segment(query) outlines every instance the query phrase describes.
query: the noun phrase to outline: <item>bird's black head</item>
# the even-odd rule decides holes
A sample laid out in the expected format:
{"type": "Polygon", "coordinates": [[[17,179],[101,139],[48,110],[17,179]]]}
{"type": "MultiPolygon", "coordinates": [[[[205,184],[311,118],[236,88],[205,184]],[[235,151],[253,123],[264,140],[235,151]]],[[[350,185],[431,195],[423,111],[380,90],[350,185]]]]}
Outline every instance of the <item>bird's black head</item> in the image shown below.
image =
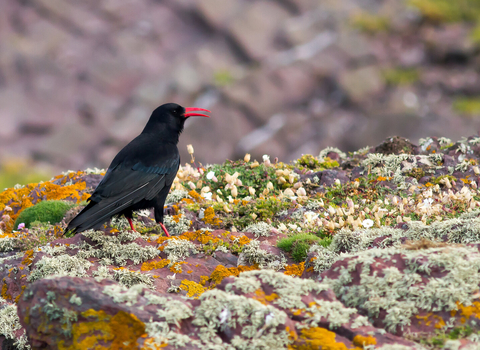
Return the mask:
{"type": "Polygon", "coordinates": [[[162,133],[164,137],[170,137],[170,136],[178,141],[178,136],[183,130],[185,121],[188,117],[197,116],[209,117],[210,116],[200,113],[195,113],[198,111],[202,111],[211,112],[207,110],[199,108],[186,108],[174,103],[169,103],[162,105],[154,110],[149,120],[142,133],[162,133]]]}

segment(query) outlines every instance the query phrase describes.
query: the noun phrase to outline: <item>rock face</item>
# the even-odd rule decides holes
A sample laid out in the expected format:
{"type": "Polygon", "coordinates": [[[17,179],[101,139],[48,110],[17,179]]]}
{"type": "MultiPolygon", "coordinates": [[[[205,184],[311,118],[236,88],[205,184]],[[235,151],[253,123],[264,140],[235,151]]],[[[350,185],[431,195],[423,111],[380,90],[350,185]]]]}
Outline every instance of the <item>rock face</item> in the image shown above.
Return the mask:
{"type": "Polygon", "coordinates": [[[478,4],[465,6],[459,1],[445,2],[387,0],[364,3],[341,0],[325,3],[312,0],[226,0],[178,1],[173,4],[161,1],[120,3],[97,2],[88,5],[51,0],[35,6],[28,3],[7,3],[2,10],[0,41],[12,43],[3,49],[0,58],[0,158],[23,156],[48,162],[58,171],[89,166],[106,167],[119,149],[140,132],[152,110],[162,103],[171,102],[208,108],[214,112],[211,123],[187,122],[181,145],[182,159],[189,159],[184,144],[194,143],[197,159],[204,164],[239,158],[247,152],[258,159],[265,153],[289,161],[307,153],[317,154],[324,147],[333,145],[350,152],[368,144],[372,145],[395,133],[414,140],[425,135],[443,135],[455,139],[479,129],[479,56],[477,31],[475,25],[478,4]]]}
{"type": "Polygon", "coordinates": [[[478,347],[480,308],[480,202],[479,137],[470,137],[454,143],[444,138],[425,138],[418,146],[400,137],[390,137],[378,146],[346,154],[335,148],[327,148],[317,157],[306,154],[290,165],[265,157],[262,163],[248,159],[196,169],[188,164],[180,168],[166,203],[164,222],[173,236],[165,237],[149,211],[139,211],[134,218],[135,233],[123,218],[114,218],[98,231],[89,230],[70,238],[63,238],[64,222],[78,211],[102,176],[94,171],[63,174],[43,183],[11,188],[0,193],[0,343],[6,349],[71,349],[100,348],[123,349],[326,349],[473,349],[478,347]],[[74,206],[61,223],[34,221],[29,228],[12,225],[25,209],[50,199],[67,201],[74,206]]]}
{"type": "Polygon", "coordinates": [[[20,319],[28,334],[32,347],[53,349],[103,346],[112,349],[143,349],[148,346],[167,348],[202,349],[221,344],[226,348],[284,348],[288,346],[294,349],[326,347],[353,348],[357,346],[395,344],[415,348],[415,343],[382,332],[371,325],[365,317],[356,314],[355,309],[344,308],[327,285],[292,277],[266,270],[246,272],[240,278],[226,278],[216,289],[206,292],[196,300],[156,292],[139,285],[127,288],[107,280],[97,282],[88,278],[68,277],[50,278],[35,282],[26,290],[18,305],[20,319]],[[332,312],[338,315],[333,324],[330,318],[332,312]]]}

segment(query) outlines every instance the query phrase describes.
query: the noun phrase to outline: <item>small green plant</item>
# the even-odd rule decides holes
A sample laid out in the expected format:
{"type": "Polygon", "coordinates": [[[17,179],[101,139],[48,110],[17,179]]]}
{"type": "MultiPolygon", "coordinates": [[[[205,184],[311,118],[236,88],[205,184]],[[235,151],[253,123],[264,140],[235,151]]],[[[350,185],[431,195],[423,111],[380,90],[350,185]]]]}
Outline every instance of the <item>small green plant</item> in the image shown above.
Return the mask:
{"type": "Polygon", "coordinates": [[[480,15],[480,0],[460,0],[456,1],[446,0],[409,0],[408,4],[417,8],[426,19],[436,22],[448,22],[471,21],[475,21],[480,15]]]}
{"type": "Polygon", "coordinates": [[[320,167],[320,162],[317,158],[310,154],[305,154],[307,155],[302,155],[297,161],[297,165],[304,168],[311,169],[315,169],[320,167]]]}
{"type": "Polygon", "coordinates": [[[480,98],[478,97],[458,97],[453,103],[453,109],[457,112],[466,115],[480,115],[480,98]]]}
{"type": "Polygon", "coordinates": [[[73,207],[73,204],[67,202],[56,200],[48,200],[46,201],[42,201],[33,206],[28,208],[21,212],[16,221],[13,227],[16,229],[20,223],[24,223],[26,228],[30,228],[32,223],[36,221],[44,223],[50,222],[52,224],[60,222],[64,217],[66,213],[69,209],[73,207]]]}
{"type": "Polygon", "coordinates": [[[394,85],[408,85],[414,83],[419,80],[419,73],[417,69],[413,68],[394,68],[383,71],[383,75],[385,80],[387,84],[394,85]]]}
{"type": "Polygon", "coordinates": [[[330,237],[321,238],[317,236],[312,234],[301,233],[293,236],[281,239],[277,244],[277,248],[278,247],[286,252],[291,254],[293,259],[297,262],[305,261],[310,246],[316,243],[326,247],[330,245],[331,241],[330,237]]]}
{"type": "Polygon", "coordinates": [[[226,70],[219,70],[214,73],[214,81],[215,85],[222,86],[224,86],[231,85],[235,80],[233,76],[230,71],[226,70]]]}
{"type": "Polygon", "coordinates": [[[390,20],[386,17],[366,12],[361,12],[353,16],[351,20],[352,26],[364,32],[372,34],[379,32],[388,31],[390,27],[390,20]]]}

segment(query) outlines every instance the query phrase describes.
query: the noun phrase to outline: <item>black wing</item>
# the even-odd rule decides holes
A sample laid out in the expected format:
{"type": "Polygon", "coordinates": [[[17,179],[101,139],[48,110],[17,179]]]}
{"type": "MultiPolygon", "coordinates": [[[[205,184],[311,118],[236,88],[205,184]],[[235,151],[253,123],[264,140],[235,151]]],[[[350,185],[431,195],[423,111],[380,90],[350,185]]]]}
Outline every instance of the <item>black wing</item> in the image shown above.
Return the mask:
{"type": "Polygon", "coordinates": [[[145,148],[149,142],[136,142],[137,138],[128,145],[116,156],[104,177],[95,190],[89,200],[90,202],[68,225],[65,232],[77,233],[92,228],[99,228],[102,224],[113,216],[143,200],[153,200],[166,186],[170,187],[175,177],[180,163],[180,159],[176,145],[163,145],[159,147],[158,142],[155,148],[145,148]]]}

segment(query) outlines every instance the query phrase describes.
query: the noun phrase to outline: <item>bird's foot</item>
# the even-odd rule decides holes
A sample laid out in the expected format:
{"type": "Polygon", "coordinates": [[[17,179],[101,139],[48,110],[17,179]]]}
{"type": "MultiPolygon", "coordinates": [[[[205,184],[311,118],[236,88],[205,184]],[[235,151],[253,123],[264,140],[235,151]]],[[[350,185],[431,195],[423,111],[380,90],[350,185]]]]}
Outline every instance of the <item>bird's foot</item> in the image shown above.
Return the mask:
{"type": "Polygon", "coordinates": [[[136,231],[131,218],[127,218],[128,221],[132,230],[135,232],[138,232],[136,231]]]}
{"type": "Polygon", "coordinates": [[[170,236],[167,229],[166,228],[163,223],[160,223],[160,225],[165,233],[167,237],[171,237],[170,236]]]}

